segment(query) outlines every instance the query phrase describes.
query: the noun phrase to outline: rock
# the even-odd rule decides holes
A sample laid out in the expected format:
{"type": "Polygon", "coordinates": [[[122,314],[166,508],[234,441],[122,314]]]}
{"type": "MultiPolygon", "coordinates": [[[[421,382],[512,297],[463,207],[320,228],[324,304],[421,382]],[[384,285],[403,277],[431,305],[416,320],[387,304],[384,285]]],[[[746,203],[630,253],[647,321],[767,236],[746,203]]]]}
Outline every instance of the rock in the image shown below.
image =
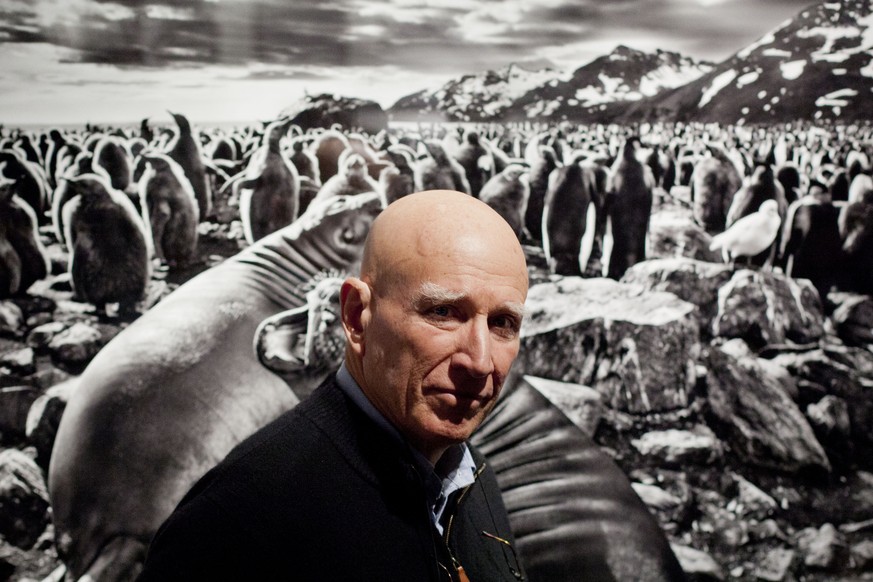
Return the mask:
{"type": "Polygon", "coordinates": [[[28,411],[25,434],[28,441],[37,451],[36,460],[40,467],[47,470],[58,427],[70,396],[78,385],[78,377],[73,377],[68,380],[50,388],[36,399],[28,411]]]}
{"type": "Polygon", "coordinates": [[[603,414],[604,409],[600,394],[591,388],[583,385],[540,378],[532,376],[525,376],[524,379],[556,406],[578,427],[587,435],[593,438],[603,414]]]}
{"type": "Polygon", "coordinates": [[[686,257],[692,259],[714,263],[722,262],[719,253],[708,250],[712,237],[708,234],[698,225],[694,221],[690,211],[673,207],[667,207],[652,213],[649,226],[647,256],[651,258],[665,258],[686,257]]]}
{"type": "Polygon", "coordinates": [[[668,492],[658,486],[640,483],[632,483],[631,485],[637,494],[650,509],[657,511],[672,511],[682,506],[682,500],[668,492]]]}
{"type": "Polygon", "coordinates": [[[288,117],[305,132],[310,129],[317,128],[328,129],[337,124],[348,130],[363,131],[370,134],[375,134],[388,128],[388,116],[378,103],[374,101],[324,94],[314,96],[306,96],[282,111],[279,117],[288,117]]]}
{"type": "Polygon", "coordinates": [[[869,540],[864,540],[851,546],[850,553],[851,562],[854,568],[861,571],[869,571],[873,566],[873,541],[869,540]]]}
{"type": "Polygon", "coordinates": [[[718,311],[718,289],[731,279],[733,272],[728,265],[720,264],[685,258],[668,258],[643,261],[632,266],[621,279],[622,282],[641,285],[647,290],[668,292],[698,307],[700,316],[701,330],[707,334],[712,331],[712,321],[718,311]]]}
{"type": "Polygon", "coordinates": [[[7,449],[0,452],[0,533],[6,541],[22,549],[29,549],[34,545],[50,522],[50,513],[47,489],[40,469],[30,457],[16,449],[7,449]]]}
{"type": "Polygon", "coordinates": [[[35,356],[32,348],[27,347],[0,354],[0,368],[6,368],[17,374],[24,375],[29,375],[35,372],[35,356]]]}
{"type": "Polygon", "coordinates": [[[846,439],[850,436],[851,422],[849,417],[848,406],[844,400],[828,394],[817,403],[809,405],[806,410],[806,415],[818,434],[830,437],[835,436],[842,439],[846,439]]]}
{"type": "Polygon", "coordinates": [[[23,312],[20,307],[10,300],[4,300],[0,302],[0,334],[4,334],[16,336],[22,332],[25,320],[23,312]]]}
{"type": "Polygon", "coordinates": [[[782,548],[769,549],[764,551],[762,558],[759,562],[754,574],[758,579],[770,582],[780,582],[785,580],[795,559],[795,553],[793,550],[782,548]]]}
{"type": "MultiPolygon", "coordinates": [[[[785,367],[796,379],[800,391],[799,404],[805,408],[818,403],[828,396],[835,397],[845,402],[850,423],[850,437],[842,440],[837,433],[819,431],[834,459],[846,464],[861,462],[868,464],[873,462],[873,386],[868,368],[870,364],[863,350],[855,348],[843,349],[829,348],[813,350],[802,353],[784,353],[773,358],[773,362],[785,367]]],[[[825,407],[835,406],[834,413],[839,414],[837,401],[825,401],[825,407]]],[[[839,419],[834,417],[833,422],[840,423],[839,419]]],[[[813,414],[824,411],[814,410],[813,414]]]]}
{"type": "Polygon", "coordinates": [[[18,436],[24,436],[26,432],[26,425],[28,412],[31,406],[41,393],[38,389],[28,386],[17,386],[13,387],[0,388],[0,433],[18,436]]]}
{"type": "Polygon", "coordinates": [[[845,567],[848,562],[848,548],[842,534],[831,523],[826,523],[818,529],[812,528],[805,528],[798,533],[797,540],[798,551],[804,556],[804,565],[834,572],[845,567]]]}
{"type": "Polygon", "coordinates": [[[104,336],[96,327],[83,322],[77,322],[51,339],[48,346],[53,359],[61,363],[76,367],[84,367],[99,351],[108,340],[104,336]]]}
{"type": "Polygon", "coordinates": [[[673,410],[687,407],[689,392],[695,381],[695,362],[700,350],[694,306],[668,293],[646,291],[640,286],[621,283],[602,278],[586,279],[569,277],[533,286],[530,290],[526,306],[530,314],[522,328],[521,349],[516,364],[525,374],[590,386],[602,395],[606,406],[633,414],[673,410]]]}
{"type": "Polygon", "coordinates": [[[674,429],[647,432],[637,439],[631,440],[631,445],[646,457],[654,457],[669,465],[684,465],[688,464],[709,465],[722,456],[721,444],[711,430],[704,425],[696,426],[693,431],[674,429]]]}
{"type": "Polygon", "coordinates": [[[683,570],[691,581],[701,581],[699,582],[718,580],[720,581],[725,579],[724,573],[720,565],[707,553],[688,546],[676,544],[671,544],[671,547],[683,570]]]}
{"type": "Polygon", "coordinates": [[[733,476],[738,488],[738,493],[737,498],[728,505],[728,509],[734,512],[738,515],[744,518],[753,518],[759,520],[771,515],[778,509],[778,504],[771,496],[740,475],[733,476]]]}
{"type": "Polygon", "coordinates": [[[59,321],[53,321],[36,327],[31,330],[27,337],[27,345],[32,348],[39,350],[47,347],[51,340],[57,335],[67,329],[68,325],[59,321]]]}
{"type": "Polygon", "coordinates": [[[828,299],[837,305],[830,317],[831,324],[835,332],[842,341],[851,346],[861,346],[873,343],[873,296],[850,293],[830,293],[828,299]]]}
{"type": "Polygon", "coordinates": [[[757,466],[790,472],[805,468],[816,468],[830,471],[830,464],[812,429],[798,407],[781,386],[781,381],[771,375],[752,358],[736,359],[718,349],[710,349],[705,362],[709,372],[707,376],[707,402],[713,423],[718,426],[734,452],[743,460],[757,466]]]}
{"type": "Polygon", "coordinates": [[[769,344],[782,344],[789,340],[801,344],[814,342],[820,339],[824,333],[822,312],[817,293],[811,283],[804,279],[792,279],[781,274],[763,271],[741,270],[736,272],[728,283],[721,287],[718,294],[718,313],[713,323],[713,336],[729,338],[742,338],[754,348],[759,348],[769,344]]]}

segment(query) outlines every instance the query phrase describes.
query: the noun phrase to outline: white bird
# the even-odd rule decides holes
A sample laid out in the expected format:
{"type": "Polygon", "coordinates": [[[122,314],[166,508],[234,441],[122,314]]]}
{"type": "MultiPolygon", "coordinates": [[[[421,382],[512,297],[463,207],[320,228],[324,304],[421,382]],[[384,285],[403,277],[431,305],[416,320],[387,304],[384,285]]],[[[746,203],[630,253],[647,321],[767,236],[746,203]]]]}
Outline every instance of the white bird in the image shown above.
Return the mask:
{"type": "Polygon", "coordinates": [[[748,215],[738,220],[727,230],[713,237],[709,249],[714,250],[721,249],[724,262],[735,261],[737,257],[754,257],[768,248],[775,240],[781,224],[777,201],[770,199],[764,201],[757,212],[748,215]]]}

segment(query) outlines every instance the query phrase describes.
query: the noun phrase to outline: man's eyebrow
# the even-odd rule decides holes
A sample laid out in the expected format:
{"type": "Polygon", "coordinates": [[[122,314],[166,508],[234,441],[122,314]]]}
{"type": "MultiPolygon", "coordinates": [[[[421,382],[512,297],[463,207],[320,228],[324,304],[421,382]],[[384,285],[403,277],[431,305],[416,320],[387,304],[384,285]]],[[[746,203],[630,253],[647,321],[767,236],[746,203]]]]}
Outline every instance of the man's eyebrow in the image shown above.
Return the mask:
{"type": "MultiPolygon", "coordinates": [[[[416,309],[425,308],[437,304],[446,303],[450,304],[455,303],[467,297],[467,292],[451,290],[432,282],[425,282],[419,288],[412,298],[413,304],[416,309]]],[[[524,304],[513,302],[507,302],[502,307],[520,320],[527,314],[527,310],[524,304]]]]}

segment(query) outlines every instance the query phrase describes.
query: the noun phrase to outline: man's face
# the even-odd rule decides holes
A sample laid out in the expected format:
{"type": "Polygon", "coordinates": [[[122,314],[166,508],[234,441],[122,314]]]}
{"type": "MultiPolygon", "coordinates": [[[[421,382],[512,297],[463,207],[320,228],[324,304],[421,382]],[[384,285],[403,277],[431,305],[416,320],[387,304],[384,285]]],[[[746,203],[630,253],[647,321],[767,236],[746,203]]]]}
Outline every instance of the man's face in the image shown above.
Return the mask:
{"type": "Polygon", "coordinates": [[[523,263],[503,251],[474,240],[466,244],[462,241],[449,252],[407,260],[394,271],[403,275],[371,285],[371,300],[363,315],[366,322],[363,346],[364,391],[377,408],[424,454],[466,440],[492,409],[519,348],[519,333],[527,290],[527,278],[523,263]]]}

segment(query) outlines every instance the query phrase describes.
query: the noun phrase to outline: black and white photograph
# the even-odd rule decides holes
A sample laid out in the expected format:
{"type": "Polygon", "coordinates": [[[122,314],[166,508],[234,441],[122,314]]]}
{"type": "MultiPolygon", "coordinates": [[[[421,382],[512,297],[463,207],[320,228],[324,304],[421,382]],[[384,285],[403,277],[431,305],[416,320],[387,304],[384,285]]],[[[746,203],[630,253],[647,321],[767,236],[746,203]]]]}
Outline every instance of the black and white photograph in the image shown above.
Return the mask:
{"type": "Polygon", "coordinates": [[[32,582],[192,580],[673,581],[873,581],[873,0],[330,0],[0,0],[0,581],[32,582]]]}

